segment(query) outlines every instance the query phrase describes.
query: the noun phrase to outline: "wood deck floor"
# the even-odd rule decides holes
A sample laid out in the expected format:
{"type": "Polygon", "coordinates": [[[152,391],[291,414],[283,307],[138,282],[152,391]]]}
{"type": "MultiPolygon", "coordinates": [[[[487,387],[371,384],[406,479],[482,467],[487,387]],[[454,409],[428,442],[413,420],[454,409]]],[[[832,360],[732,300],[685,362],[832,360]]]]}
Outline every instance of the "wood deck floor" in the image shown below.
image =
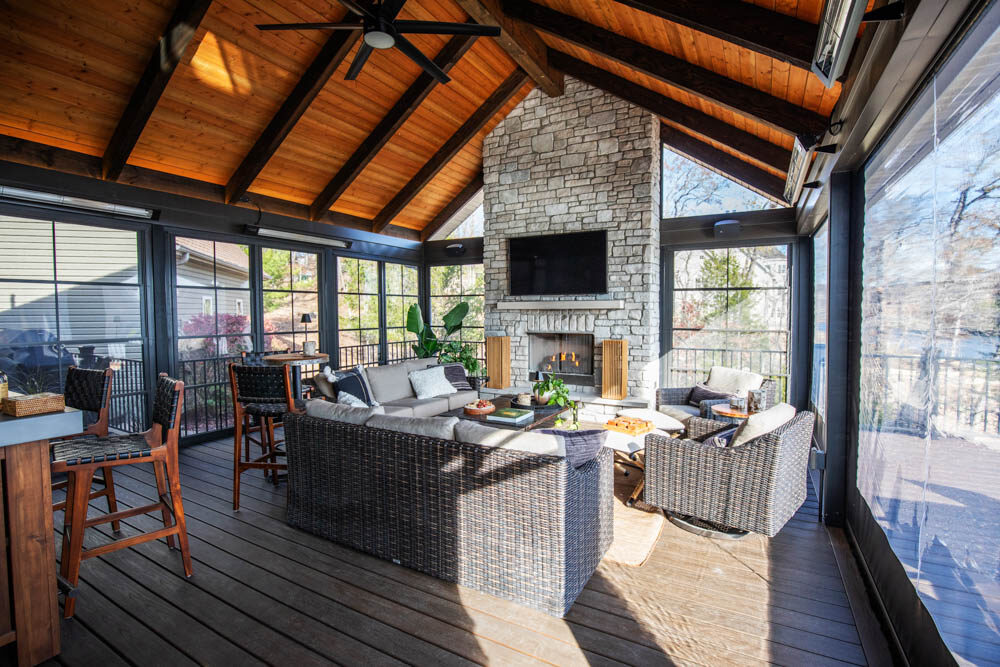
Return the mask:
{"type": "MultiPolygon", "coordinates": [[[[75,620],[62,622],[62,665],[295,664],[642,664],[866,664],[827,529],[817,522],[814,496],[778,536],[770,540],[756,535],[732,543],[697,538],[666,523],[651,558],[638,569],[604,562],[565,619],[558,619],[355,552],[284,524],[285,487],[267,484],[260,473],[244,474],[241,512],[231,511],[231,443],[220,441],[181,450],[182,483],[195,572],[190,581],[183,578],[179,554],[158,541],[84,562],[75,620]]],[[[147,466],[118,467],[115,477],[120,506],[137,506],[155,497],[154,477],[147,466]]],[[[125,534],[157,525],[153,518],[141,517],[125,522],[125,534]]],[[[91,528],[89,539],[93,545],[107,538],[91,528]]]]}

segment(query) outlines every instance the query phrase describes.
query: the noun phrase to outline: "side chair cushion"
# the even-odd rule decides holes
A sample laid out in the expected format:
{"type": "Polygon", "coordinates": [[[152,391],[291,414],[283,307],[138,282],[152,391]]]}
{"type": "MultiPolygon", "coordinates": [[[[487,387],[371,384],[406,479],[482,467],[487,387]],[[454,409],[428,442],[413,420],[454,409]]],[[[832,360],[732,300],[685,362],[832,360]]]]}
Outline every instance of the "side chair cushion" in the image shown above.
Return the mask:
{"type": "Polygon", "coordinates": [[[460,420],[456,417],[410,417],[391,415],[375,415],[365,423],[369,427],[448,440],[453,440],[455,427],[460,420]]]}
{"type": "Polygon", "coordinates": [[[710,371],[709,378],[704,384],[710,389],[732,395],[742,396],[752,389],[759,389],[764,380],[762,375],[751,372],[719,366],[713,366],[710,371]]]}
{"type": "Polygon", "coordinates": [[[143,434],[126,434],[97,438],[86,438],[70,440],[53,444],[51,448],[51,462],[61,462],[67,465],[81,465],[143,457],[150,455],[151,449],[143,434]]]}
{"type": "Polygon", "coordinates": [[[737,395],[715,390],[703,384],[697,384],[692,389],[689,400],[690,405],[696,407],[700,407],[702,401],[709,400],[727,400],[737,395]]]}
{"type": "Polygon", "coordinates": [[[785,403],[780,403],[762,412],[751,415],[738,427],[730,444],[731,447],[737,447],[774,430],[791,420],[795,416],[796,410],[792,405],[785,403]]]}
{"type": "Polygon", "coordinates": [[[457,389],[449,381],[445,374],[444,366],[434,366],[423,370],[411,371],[408,374],[409,381],[418,399],[425,399],[457,393],[457,389]]]}
{"type": "Polygon", "coordinates": [[[354,424],[363,424],[374,415],[383,413],[382,406],[358,408],[319,399],[306,401],[305,411],[308,416],[354,424]]]}
{"type": "Polygon", "coordinates": [[[629,417],[646,420],[652,423],[656,429],[668,432],[675,432],[684,430],[684,424],[678,419],[663,412],[646,408],[628,408],[617,411],[617,416],[629,417]]]}

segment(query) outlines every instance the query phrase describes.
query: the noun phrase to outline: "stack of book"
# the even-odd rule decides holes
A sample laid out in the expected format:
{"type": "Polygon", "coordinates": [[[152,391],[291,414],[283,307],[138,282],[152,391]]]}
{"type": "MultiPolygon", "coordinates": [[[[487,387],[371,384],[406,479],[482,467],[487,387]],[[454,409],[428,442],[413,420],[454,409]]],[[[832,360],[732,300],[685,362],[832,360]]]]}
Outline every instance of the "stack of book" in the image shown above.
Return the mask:
{"type": "Polygon", "coordinates": [[[532,419],[534,412],[531,410],[527,410],[512,408],[501,408],[486,417],[487,421],[492,421],[512,424],[516,424],[532,419]]]}

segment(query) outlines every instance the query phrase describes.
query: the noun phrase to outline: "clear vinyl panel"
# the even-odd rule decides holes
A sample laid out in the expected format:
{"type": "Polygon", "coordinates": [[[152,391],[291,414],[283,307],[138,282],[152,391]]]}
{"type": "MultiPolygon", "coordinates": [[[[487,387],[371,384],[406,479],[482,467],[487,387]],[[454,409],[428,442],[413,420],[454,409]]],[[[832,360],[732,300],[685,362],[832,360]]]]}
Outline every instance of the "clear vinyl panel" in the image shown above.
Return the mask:
{"type": "Polygon", "coordinates": [[[1000,655],[1000,309],[1000,88],[1000,35],[981,34],[977,45],[966,42],[931,82],[866,169],[859,428],[857,486],[953,654],[961,663],[994,663],[1000,655]]]}

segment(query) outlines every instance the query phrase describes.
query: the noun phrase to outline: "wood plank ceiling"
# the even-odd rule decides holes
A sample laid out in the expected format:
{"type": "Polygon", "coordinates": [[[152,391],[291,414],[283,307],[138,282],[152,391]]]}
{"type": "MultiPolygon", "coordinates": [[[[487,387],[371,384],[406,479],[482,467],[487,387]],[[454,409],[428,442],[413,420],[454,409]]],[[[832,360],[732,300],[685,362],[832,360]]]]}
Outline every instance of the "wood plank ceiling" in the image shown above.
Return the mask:
{"type": "Polygon", "coordinates": [[[466,39],[414,34],[410,41],[449,71],[452,82],[437,86],[398,50],[376,51],[355,82],[343,79],[360,42],[358,32],[258,31],[256,23],[338,21],[349,15],[335,0],[14,0],[0,7],[0,135],[7,136],[0,159],[38,161],[36,146],[84,154],[59,163],[84,164],[86,173],[236,203],[244,193],[266,210],[413,237],[435,225],[481,179],[483,138],[537,85],[548,94],[561,94],[563,72],[643,105],[664,120],[667,143],[767,195],[779,199],[794,135],[822,131],[841,91],[839,84],[828,90],[802,65],[810,57],[823,0],[719,0],[708,13],[700,0],[408,0],[399,18],[418,20],[493,22],[504,28],[501,38],[466,39]]]}

